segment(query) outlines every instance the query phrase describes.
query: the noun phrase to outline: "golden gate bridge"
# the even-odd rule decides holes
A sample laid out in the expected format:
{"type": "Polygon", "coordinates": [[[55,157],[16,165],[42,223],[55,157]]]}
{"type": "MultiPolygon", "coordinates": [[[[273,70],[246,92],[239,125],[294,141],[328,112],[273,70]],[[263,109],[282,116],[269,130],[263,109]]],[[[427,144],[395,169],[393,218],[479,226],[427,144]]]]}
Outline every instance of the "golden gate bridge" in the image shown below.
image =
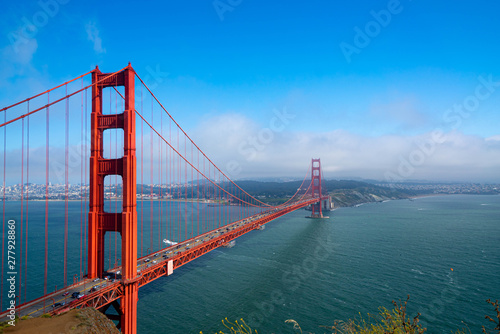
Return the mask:
{"type": "Polygon", "coordinates": [[[0,320],[8,320],[10,316],[59,314],[75,308],[94,307],[113,319],[122,333],[136,333],[138,289],[162,276],[171,275],[176,269],[216,248],[226,245],[240,236],[292,211],[311,205],[313,218],[322,218],[327,196],[322,195],[322,176],[320,159],[313,159],[301,185],[292,197],[280,205],[270,205],[251,195],[236,183],[214,163],[181,127],[130,65],[113,73],[102,73],[98,68],[34,96],[0,109],[0,156],[3,162],[1,190],[3,228],[0,320]],[[6,192],[14,187],[14,195],[6,192]],[[15,280],[7,281],[13,275],[15,280]]]}

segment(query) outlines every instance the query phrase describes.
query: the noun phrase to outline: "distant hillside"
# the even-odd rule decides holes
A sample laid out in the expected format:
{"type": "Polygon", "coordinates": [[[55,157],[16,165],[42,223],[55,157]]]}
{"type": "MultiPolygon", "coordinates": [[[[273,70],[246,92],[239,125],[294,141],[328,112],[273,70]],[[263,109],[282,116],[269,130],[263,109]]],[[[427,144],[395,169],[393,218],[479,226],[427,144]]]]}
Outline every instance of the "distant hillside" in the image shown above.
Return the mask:
{"type": "Polygon", "coordinates": [[[352,181],[327,181],[327,187],[331,196],[335,206],[340,207],[352,206],[363,203],[376,202],[393,199],[405,199],[416,195],[416,193],[409,191],[405,191],[394,189],[387,187],[383,187],[363,182],[352,181]],[[331,182],[333,184],[328,185],[331,182]]]}
{"type": "MultiPolygon", "coordinates": [[[[410,189],[401,189],[386,187],[365,182],[350,180],[323,180],[323,193],[331,195],[336,207],[354,206],[361,203],[374,202],[392,199],[403,199],[426,193],[433,193],[430,191],[418,191],[410,189]]],[[[291,181],[285,182],[269,181],[239,180],[235,182],[243,189],[251,195],[266,203],[273,205],[278,205],[287,201],[290,197],[294,195],[298,188],[302,185],[302,181],[291,181]]],[[[190,198],[198,194],[200,197],[211,198],[218,196],[218,190],[211,184],[200,187],[194,184],[194,191],[190,190],[184,190],[169,192],[174,198],[190,198]]],[[[226,181],[220,185],[229,191],[234,191],[234,186],[226,181]]],[[[156,184],[153,188],[153,193],[157,195],[162,194],[160,189],[156,184]]],[[[150,185],[144,185],[149,194],[150,185]]],[[[309,185],[310,180],[304,182],[305,187],[309,185]]],[[[137,189],[141,189],[140,184],[137,189]]]]}
{"type": "MultiPolygon", "coordinates": [[[[416,195],[414,192],[407,190],[398,190],[387,187],[383,187],[364,182],[348,180],[327,180],[323,182],[323,192],[331,195],[335,205],[343,207],[347,206],[351,206],[362,203],[381,201],[391,199],[404,199],[416,195]]],[[[237,181],[238,185],[244,189],[253,196],[257,197],[264,201],[271,203],[278,203],[283,201],[293,195],[301,185],[302,181],[280,182],[242,181],[237,181]]]]}

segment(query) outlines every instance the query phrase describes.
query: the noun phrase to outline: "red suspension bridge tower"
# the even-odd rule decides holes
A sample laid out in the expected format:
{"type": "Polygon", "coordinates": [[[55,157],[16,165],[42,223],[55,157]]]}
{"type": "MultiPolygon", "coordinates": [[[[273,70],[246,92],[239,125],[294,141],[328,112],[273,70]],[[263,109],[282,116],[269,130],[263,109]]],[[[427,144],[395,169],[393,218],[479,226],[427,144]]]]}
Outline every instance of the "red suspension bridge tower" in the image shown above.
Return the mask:
{"type": "MultiPolygon", "coordinates": [[[[122,275],[123,295],[120,305],[117,310],[120,315],[118,327],[125,333],[136,333],[136,320],[138,295],[137,256],[137,226],[136,193],[135,104],[135,73],[130,64],[124,70],[112,76],[108,73],[101,73],[97,66],[92,75],[92,99],[91,132],[90,185],[89,231],[88,252],[88,278],[91,279],[104,276],[104,237],[107,232],[121,233],[122,242],[122,275]],[[118,175],[122,176],[123,192],[123,205],[121,213],[112,213],[104,211],[104,178],[109,175],[118,175]],[[116,159],[107,159],[103,157],[103,132],[110,129],[123,129],[124,137],[124,156],[116,159]],[[103,88],[125,86],[125,111],[119,114],[104,115],[102,106],[103,98],[103,88]]],[[[117,302],[113,305],[117,309],[117,302]]]]}
{"type": "Polygon", "coordinates": [[[321,164],[320,159],[312,159],[311,174],[311,193],[312,197],[316,197],[320,198],[320,201],[311,205],[312,211],[311,218],[327,218],[323,217],[322,208],[322,202],[323,196],[322,198],[321,179],[321,164]]]}
{"type": "MultiPolygon", "coordinates": [[[[93,307],[106,314],[111,306],[118,312],[114,315],[107,314],[125,334],[137,333],[137,305],[139,288],[161,277],[170,275],[174,270],[215,249],[292,211],[312,206],[312,217],[321,218],[328,207],[322,205],[328,197],[322,195],[322,177],[320,159],[312,159],[311,184],[305,186],[309,176],[308,171],[296,193],[286,202],[276,206],[262,202],[242,189],[220,170],[191,139],[167,111],[130,65],[116,72],[103,74],[98,68],[53,88],[0,110],[3,115],[0,128],[4,138],[0,153],[5,162],[8,150],[15,148],[15,140],[9,140],[13,147],[7,146],[7,125],[16,123],[15,131],[21,130],[20,169],[7,172],[3,165],[3,199],[4,232],[6,211],[6,179],[12,182],[17,178],[21,180],[20,227],[21,254],[20,279],[24,276],[24,303],[16,305],[16,311],[36,316],[46,313],[46,306],[52,304],[51,314],[59,314],[73,308],[93,307]],[[29,164],[30,141],[42,147],[45,136],[45,265],[36,275],[44,274],[43,296],[26,302],[26,287],[29,282],[28,267],[28,193],[31,187],[29,180],[29,164]],[[81,181],[80,192],[82,200],[80,206],[80,280],[67,286],[68,266],[68,249],[77,250],[76,242],[68,242],[68,225],[77,223],[78,219],[70,216],[68,209],[69,191],[69,154],[72,140],[79,134],[82,142],[87,132],[88,107],[88,89],[92,89],[91,133],[89,171],[89,192],[87,193],[87,144],[81,148],[81,181]],[[49,252],[49,198],[61,195],[51,188],[50,181],[60,177],[50,175],[51,162],[65,160],[65,225],[63,287],[52,292],[47,288],[54,276],[48,276],[49,252]],[[150,160],[160,162],[150,165],[151,182],[150,201],[150,245],[153,245],[153,235],[158,237],[158,247],[146,250],[146,256],[142,257],[143,217],[143,181],[143,126],[151,135],[150,160]],[[157,171],[160,184],[182,185],[168,192],[179,213],[163,211],[163,203],[159,203],[157,213],[153,212],[153,176],[157,171]],[[115,201],[115,210],[108,210],[110,199],[105,199],[105,180],[107,176],[122,177],[122,208],[118,209],[118,195],[115,201]],[[141,104],[140,111],[135,108],[135,77],[140,81],[141,103],[143,85],[151,96],[151,115],[146,117],[141,104]],[[118,143],[115,147],[116,154],[112,156],[111,142],[105,144],[105,134],[117,129],[123,129],[123,156],[118,156],[118,143]],[[77,93],[81,98],[81,133],[69,134],[76,128],[69,121],[77,116],[70,112],[71,101],[77,93]],[[65,131],[50,131],[49,106],[53,114],[64,109],[65,131]],[[105,267],[105,242],[112,254],[109,233],[115,235],[115,268],[105,267]],[[55,150],[50,150],[51,136],[58,133],[65,135],[64,158],[55,150]],[[140,220],[138,225],[137,212],[137,179],[136,154],[140,157],[140,220]],[[104,283],[95,279],[104,277],[105,269],[112,273],[121,270],[121,279],[104,283]],[[60,303],[56,299],[75,293],[79,294],[88,288],[88,284],[92,285],[90,292],[69,302],[60,303]],[[45,110],[45,133],[39,134],[39,129],[30,131],[30,114],[35,124],[42,119],[45,110]],[[65,97],[50,101],[50,91],[65,89],[65,97]],[[160,242],[165,236],[177,241],[175,246],[164,247],[160,242]],[[153,124],[154,104],[159,106],[159,126],[153,124]],[[141,145],[136,153],[136,120],[139,125],[141,145]],[[118,239],[118,232],[121,236],[121,264],[116,258],[118,239]],[[85,224],[87,194],[89,195],[88,231],[85,224]],[[73,88],[81,78],[81,88],[68,93],[68,85],[73,88]],[[111,106],[112,90],[116,91],[115,112],[111,106]],[[123,110],[118,110],[118,95],[124,99],[123,110]],[[163,129],[163,116],[168,115],[168,131],[163,129]],[[141,257],[138,261],[138,236],[141,236],[141,257]],[[93,83],[84,87],[84,82],[90,73],[93,83]],[[207,203],[221,204],[202,212],[207,203]],[[109,115],[105,106],[107,99],[105,91],[109,92],[109,115]],[[146,263],[150,254],[156,258],[151,265],[146,263]],[[190,221],[186,218],[188,210],[194,213],[190,221]],[[225,204],[229,199],[240,208],[225,204]],[[36,98],[46,96],[46,103],[36,98]],[[104,153],[104,147],[109,147],[109,155],[104,153]],[[88,265],[85,277],[85,256],[88,265]],[[30,101],[36,105],[30,109],[30,101]],[[153,229],[156,213],[158,218],[153,229]]],[[[11,310],[0,308],[0,320],[5,320],[11,310]]],[[[58,256],[59,249],[50,247],[50,256],[58,256]]]]}

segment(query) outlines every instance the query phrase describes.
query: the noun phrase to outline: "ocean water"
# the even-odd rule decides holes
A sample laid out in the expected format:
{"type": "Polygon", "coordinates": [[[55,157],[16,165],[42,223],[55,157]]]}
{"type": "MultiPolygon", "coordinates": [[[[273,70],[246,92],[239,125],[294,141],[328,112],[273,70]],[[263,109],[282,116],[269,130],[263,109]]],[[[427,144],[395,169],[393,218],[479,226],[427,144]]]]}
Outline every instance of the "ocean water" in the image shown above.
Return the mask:
{"type": "MultiPolygon", "coordinates": [[[[380,306],[391,308],[393,300],[404,300],[410,295],[408,310],[413,317],[418,311],[429,333],[447,333],[467,325],[472,333],[480,333],[482,325],[488,326],[485,315],[494,315],[492,307],[484,301],[489,298],[500,299],[500,196],[477,196],[453,195],[374,203],[351,208],[342,208],[330,213],[330,219],[318,220],[306,219],[307,211],[296,211],[267,224],[264,231],[253,231],[237,239],[235,247],[218,249],[176,270],[173,275],[156,280],[139,290],[138,315],[138,333],[213,333],[226,329],[220,321],[226,317],[230,320],[243,319],[260,333],[294,333],[287,319],[297,320],[304,332],[321,333],[328,332],[320,326],[332,325],[335,320],[346,320],[362,314],[377,313],[380,306]]],[[[44,288],[44,202],[29,201],[29,214],[27,300],[40,296],[44,288]]],[[[64,202],[49,202],[48,271],[48,292],[63,285],[64,202]]],[[[69,202],[68,283],[86,266],[80,262],[81,226],[81,202],[69,202]]],[[[139,247],[156,249],[161,246],[161,238],[150,239],[150,230],[159,231],[159,220],[155,218],[152,224],[144,224],[145,237],[139,239],[139,247]]],[[[181,204],[164,204],[169,218],[175,220],[190,212],[181,204]]],[[[110,235],[105,257],[108,265],[119,259],[119,237],[117,241],[118,254],[114,254],[113,235],[110,235]]],[[[6,202],[6,218],[19,219],[19,202],[6,202]]],[[[214,208],[203,207],[202,211],[213,220],[204,227],[211,230],[218,219],[214,208]]],[[[173,239],[190,237],[188,229],[169,232],[173,239]]],[[[145,217],[150,216],[149,205],[143,208],[145,217]]],[[[8,303],[4,286],[3,309],[8,303]]],[[[16,256],[20,253],[18,240],[16,256]]]]}
{"type": "Polygon", "coordinates": [[[235,248],[219,249],[175,271],[172,276],[161,278],[139,290],[138,317],[138,333],[214,333],[225,328],[220,321],[226,317],[230,320],[243,319],[260,333],[293,333],[292,325],[284,323],[288,319],[297,320],[304,332],[323,333],[327,331],[319,326],[333,325],[335,319],[344,320],[368,313],[376,314],[380,306],[390,308],[393,300],[405,300],[409,294],[408,313],[413,316],[420,311],[422,324],[427,327],[429,333],[445,333],[468,326],[472,333],[480,333],[482,325],[488,326],[485,315],[494,315],[492,307],[484,301],[489,298],[500,299],[500,196],[473,196],[453,195],[376,203],[350,208],[342,208],[330,213],[330,219],[320,220],[305,219],[305,211],[297,211],[268,224],[264,231],[253,231],[237,239],[235,248]]]}

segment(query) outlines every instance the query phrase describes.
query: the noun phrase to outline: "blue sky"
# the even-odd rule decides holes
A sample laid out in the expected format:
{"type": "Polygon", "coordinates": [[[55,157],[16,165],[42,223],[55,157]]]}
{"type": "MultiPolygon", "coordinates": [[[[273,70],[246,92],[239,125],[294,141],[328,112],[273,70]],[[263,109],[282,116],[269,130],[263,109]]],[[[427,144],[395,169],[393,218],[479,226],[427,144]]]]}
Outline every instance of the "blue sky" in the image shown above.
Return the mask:
{"type": "Polygon", "coordinates": [[[500,42],[499,3],[492,1],[447,1],[435,2],[422,0],[380,1],[258,1],[241,0],[110,2],[63,0],[3,2],[0,17],[0,103],[2,107],[86,72],[98,65],[102,71],[112,72],[127,65],[129,61],[177,120],[222,169],[234,160],[244,168],[236,177],[302,176],[312,156],[322,158],[325,176],[335,178],[355,177],[391,180],[424,179],[454,181],[500,182],[500,83],[500,42]],[[270,128],[276,113],[294,115],[267,141],[250,155],[249,139],[270,128]],[[442,133],[439,140],[431,133],[442,133]]]}

